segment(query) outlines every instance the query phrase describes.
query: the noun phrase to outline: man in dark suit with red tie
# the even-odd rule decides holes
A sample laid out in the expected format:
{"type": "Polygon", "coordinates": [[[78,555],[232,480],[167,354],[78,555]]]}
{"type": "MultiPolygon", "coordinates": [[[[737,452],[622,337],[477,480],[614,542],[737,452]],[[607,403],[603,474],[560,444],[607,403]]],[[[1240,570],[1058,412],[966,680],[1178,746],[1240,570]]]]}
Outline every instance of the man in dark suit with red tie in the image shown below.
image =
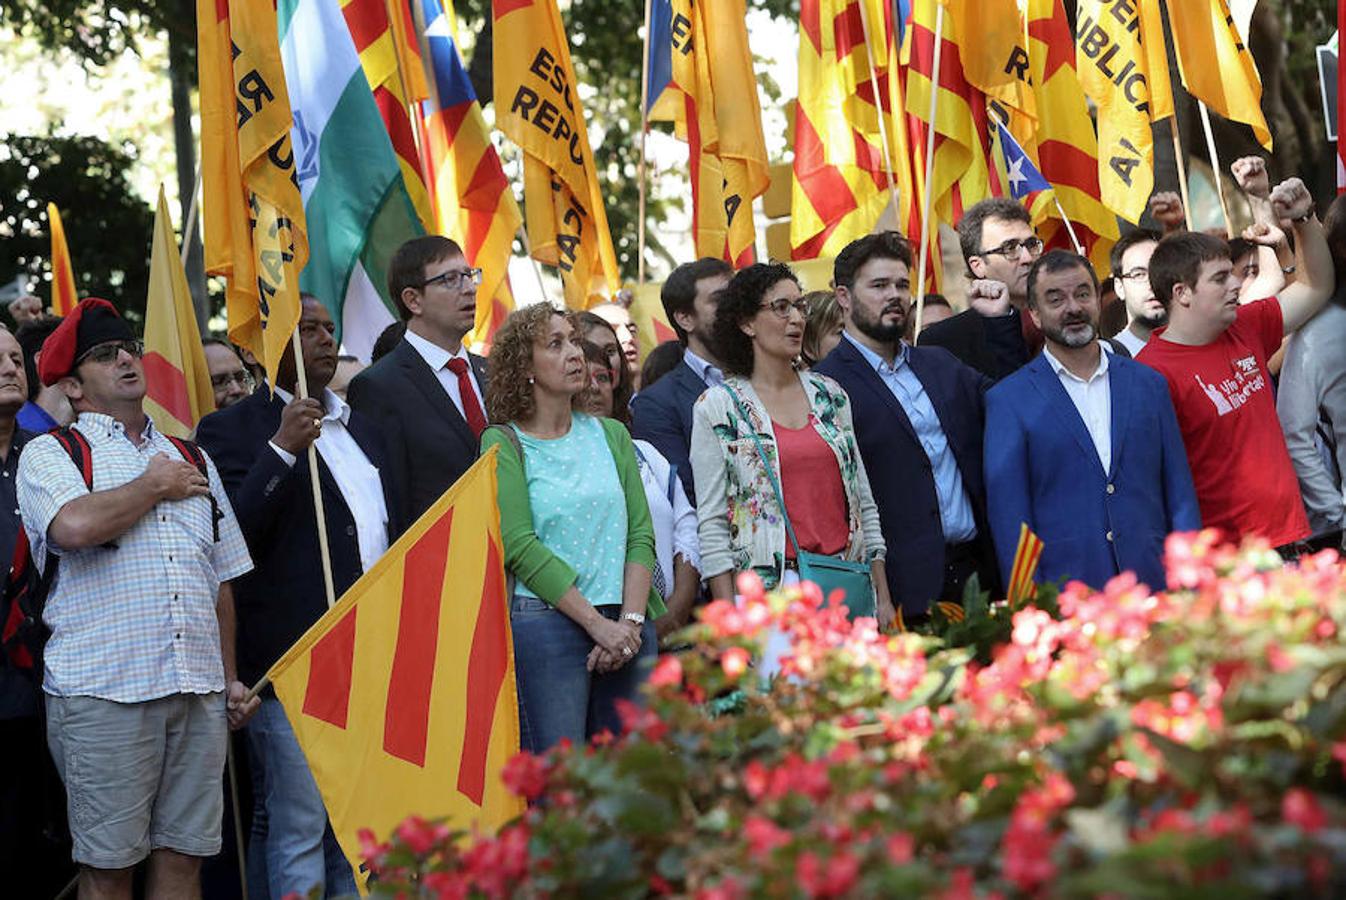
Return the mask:
{"type": "Polygon", "coordinates": [[[387,449],[394,481],[403,506],[396,519],[408,528],[472,465],[478,454],[480,433],[485,427],[484,399],[487,377],[485,359],[468,352],[462,341],[476,323],[476,291],[482,271],[470,267],[459,245],[443,236],[423,236],[404,243],[395,253],[388,267],[388,288],[408,329],[403,339],[392,351],[352,380],[347,392],[352,409],[378,423],[387,449]]]}

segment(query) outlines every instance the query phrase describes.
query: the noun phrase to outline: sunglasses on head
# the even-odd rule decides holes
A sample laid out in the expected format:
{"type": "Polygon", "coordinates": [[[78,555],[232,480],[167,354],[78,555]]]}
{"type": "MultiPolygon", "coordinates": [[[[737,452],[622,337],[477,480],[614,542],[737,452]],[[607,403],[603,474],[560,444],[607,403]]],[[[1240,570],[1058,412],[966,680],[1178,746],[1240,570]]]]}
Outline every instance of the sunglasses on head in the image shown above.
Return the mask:
{"type": "Polygon", "coordinates": [[[114,362],[123,350],[133,358],[138,359],[143,356],[143,345],[140,341],[130,340],[103,342],[91,348],[79,357],[75,362],[75,366],[87,361],[103,364],[114,362]]]}

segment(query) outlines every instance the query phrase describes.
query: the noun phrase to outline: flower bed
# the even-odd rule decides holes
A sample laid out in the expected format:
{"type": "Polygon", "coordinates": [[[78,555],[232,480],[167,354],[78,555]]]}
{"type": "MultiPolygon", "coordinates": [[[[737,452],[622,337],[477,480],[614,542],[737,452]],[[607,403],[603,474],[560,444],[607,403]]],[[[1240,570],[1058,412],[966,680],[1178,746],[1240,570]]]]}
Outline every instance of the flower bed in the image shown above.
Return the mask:
{"type": "Polygon", "coordinates": [[[1047,591],[1021,609],[975,607],[939,636],[879,636],[871,619],[849,624],[841,607],[823,602],[812,585],[768,596],[753,578],[739,581],[745,604],[711,603],[693,630],[698,650],[660,658],[652,676],[648,708],[625,710],[626,734],[535,758],[520,754],[502,773],[510,787],[536,804],[494,837],[471,837],[413,818],[387,843],[366,845],[377,896],[510,897],[990,897],[1342,896],[1346,891],[1346,810],[1341,803],[1346,746],[1346,570],[1331,551],[1286,569],[1266,546],[1216,547],[1206,533],[1168,539],[1168,593],[1153,595],[1122,575],[1097,594],[1077,585],[1047,591]],[[764,687],[749,664],[772,627],[788,630],[792,646],[778,679],[764,687]]]}

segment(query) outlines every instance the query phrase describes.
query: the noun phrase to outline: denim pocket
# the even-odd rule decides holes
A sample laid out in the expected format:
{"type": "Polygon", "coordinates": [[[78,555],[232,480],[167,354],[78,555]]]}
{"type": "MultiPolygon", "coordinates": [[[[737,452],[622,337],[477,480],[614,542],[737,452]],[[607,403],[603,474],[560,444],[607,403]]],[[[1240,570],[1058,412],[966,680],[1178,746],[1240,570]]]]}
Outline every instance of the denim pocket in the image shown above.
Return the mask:
{"type": "Polygon", "coordinates": [[[539,598],[516,594],[512,598],[510,604],[510,615],[543,613],[555,611],[553,607],[539,598]]]}

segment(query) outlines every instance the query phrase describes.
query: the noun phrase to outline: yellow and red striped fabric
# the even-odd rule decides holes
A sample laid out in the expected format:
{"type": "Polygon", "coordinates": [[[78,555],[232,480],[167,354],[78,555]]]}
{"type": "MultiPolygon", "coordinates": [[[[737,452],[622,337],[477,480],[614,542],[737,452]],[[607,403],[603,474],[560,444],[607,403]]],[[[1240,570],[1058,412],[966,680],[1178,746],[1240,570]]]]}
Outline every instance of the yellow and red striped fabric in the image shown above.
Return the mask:
{"type": "Polygon", "coordinates": [[[1022,523],[1017,546],[1011,569],[1009,584],[1007,588],[1007,599],[1011,605],[1016,605],[1031,597],[1036,589],[1034,578],[1044,545],[1040,538],[1030,530],[1026,523],[1022,523]]]}
{"type": "Polygon", "coordinates": [[[69,314],[78,303],[73,272],[73,266],[59,210],[54,203],[48,202],[47,209],[50,232],[51,251],[50,262],[52,276],[51,307],[55,315],[62,317],[69,314]]]}

